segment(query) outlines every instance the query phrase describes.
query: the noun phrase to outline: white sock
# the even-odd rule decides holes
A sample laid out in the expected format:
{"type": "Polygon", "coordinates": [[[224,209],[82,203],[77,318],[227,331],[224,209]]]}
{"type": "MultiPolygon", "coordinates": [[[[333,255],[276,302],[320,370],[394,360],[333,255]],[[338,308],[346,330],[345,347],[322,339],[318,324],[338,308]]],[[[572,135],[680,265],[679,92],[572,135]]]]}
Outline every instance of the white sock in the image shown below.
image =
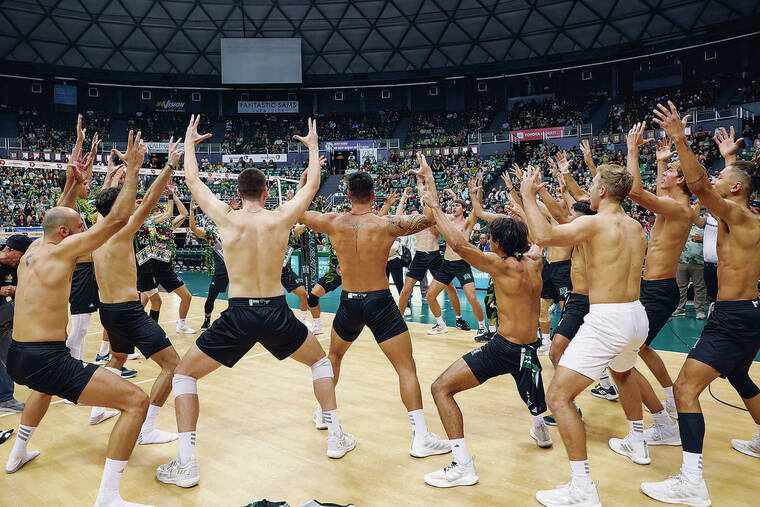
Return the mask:
{"type": "Polygon", "coordinates": [[[110,343],[106,341],[101,341],[100,349],[97,355],[104,356],[109,353],[110,347],[110,343]]]}
{"type": "Polygon", "coordinates": [[[575,483],[582,486],[586,487],[592,484],[590,476],[590,472],[589,468],[588,459],[583,461],[570,461],[571,471],[571,480],[575,483]]]}
{"type": "Polygon", "coordinates": [[[600,377],[599,381],[602,388],[606,389],[604,390],[609,390],[611,387],[611,383],[610,378],[609,376],[605,374],[604,376],[600,377]]]}
{"type": "Polygon", "coordinates": [[[188,463],[194,456],[194,452],[196,443],[196,431],[192,431],[188,432],[179,432],[179,451],[178,458],[181,465],[188,463]]]}
{"type": "Polygon", "coordinates": [[[669,426],[673,424],[672,420],[664,408],[659,412],[653,414],[654,423],[663,426],[669,426]]]}
{"type": "Polygon", "coordinates": [[[487,330],[485,320],[482,321],[478,321],[478,324],[479,330],[487,330]]]}
{"type": "Polygon", "coordinates": [[[69,348],[71,356],[75,359],[82,360],[83,356],[84,341],[88,330],[91,314],[88,313],[84,314],[71,315],[71,331],[68,336],[66,342],[66,346],[69,348]]]}
{"type": "Polygon", "coordinates": [[[642,420],[630,421],[629,419],[629,440],[635,442],[641,442],[644,440],[643,431],[643,418],[642,420]]]}
{"type": "Polygon", "coordinates": [[[306,320],[308,315],[308,311],[301,311],[300,314],[300,320],[304,321],[306,320]]]}
{"type": "Polygon", "coordinates": [[[324,421],[328,426],[328,430],[329,434],[342,435],[342,430],[339,423],[338,414],[337,408],[332,410],[322,412],[324,421]]]}
{"type": "Polygon", "coordinates": [[[450,440],[452,448],[452,461],[457,463],[464,464],[469,463],[471,459],[466,446],[464,437],[459,439],[454,439],[450,440]]]}
{"type": "Polygon", "coordinates": [[[25,458],[27,451],[27,445],[29,440],[36,429],[36,427],[27,426],[20,424],[13,448],[9,456],[9,462],[11,458],[20,459],[25,458]]]}
{"type": "Polygon", "coordinates": [[[128,461],[114,460],[106,458],[104,469],[96,502],[96,504],[103,505],[107,505],[115,500],[121,500],[119,489],[121,478],[128,461]]]}
{"type": "Polygon", "coordinates": [[[543,418],[543,415],[532,415],[533,419],[534,427],[538,428],[546,424],[543,418]]]}
{"type": "Polygon", "coordinates": [[[423,439],[427,434],[428,432],[425,420],[424,415],[423,409],[419,409],[412,411],[408,412],[409,419],[412,427],[413,436],[413,440],[423,439]]]}
{"type": "Polygon", "coordinates": [[[141,428],[140,433],[148,433],[152,432],[155,428],[155,422],[160,411],[161,407],[150,404],[145,420],[141,428]]]}
{"type": "Polygon", "coordinates": [[[186,324],[185,319],[183,318],[178,318],[177,323],[180,326],[185,326],[186,324]]]}
{"type": "Polygon", "coordinates": [[[666,398],[666,403],[671,404],[669,405],[675,406],[675,401],[673,389],[673,385],[669,387],[665,387],[664,390],[666,398]]]}
{"type": "Polygon", "coordinates": [[[683,463],[681,469],[682,474],[692,483],[699,483],[702,479],[702,454],[686,452],[684,450],[683,455],[683,463]]]}
{"type": "Polygon", "coordinates": [[[442,315],[436,318],[436,320],[437,324],[445,328],[446,326],[445,322],[442,316],[442,315]]]}
{"type": "Polygon", "coordinates": [[[455,315],[455,318],[458,320],[462,318],[461,315],[455,315]]]}
{"type": "Polygon", "coordinates": [[[546,343],[550,341],[551,336],[550,333],[543,333],[543,332],[541,333],[542,343],[546,343]]]}

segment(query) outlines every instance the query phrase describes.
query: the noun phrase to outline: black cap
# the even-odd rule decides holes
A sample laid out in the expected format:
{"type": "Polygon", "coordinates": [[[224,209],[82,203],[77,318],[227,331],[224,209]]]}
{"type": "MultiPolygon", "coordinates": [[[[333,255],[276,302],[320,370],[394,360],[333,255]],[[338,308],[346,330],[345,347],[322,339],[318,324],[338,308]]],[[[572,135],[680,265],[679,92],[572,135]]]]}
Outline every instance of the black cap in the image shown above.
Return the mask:
{"type": "Polygon", "coordinates": [[[6,246],[11,249],[21,251],[19,252],[25,253],[33,241],[33,239],[25,235],[15,234],[7,238],[6,242],[6,246]]]}

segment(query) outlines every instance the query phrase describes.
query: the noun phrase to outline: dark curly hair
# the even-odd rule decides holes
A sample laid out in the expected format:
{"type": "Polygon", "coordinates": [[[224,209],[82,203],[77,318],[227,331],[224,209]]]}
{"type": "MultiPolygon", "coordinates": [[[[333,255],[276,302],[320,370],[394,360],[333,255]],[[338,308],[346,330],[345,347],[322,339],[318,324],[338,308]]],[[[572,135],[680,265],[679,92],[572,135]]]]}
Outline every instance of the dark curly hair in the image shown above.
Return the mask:
{"type": "Polygon", "coordinates": [[[500,248],[506,255],[521,258],[523,254],[529,250],[530,246],[528,239],[528,230],[526,225],[521,221],[511,218],[499,218],[489,223],[488,230],[493,241],[497,243],[500,248]]]}

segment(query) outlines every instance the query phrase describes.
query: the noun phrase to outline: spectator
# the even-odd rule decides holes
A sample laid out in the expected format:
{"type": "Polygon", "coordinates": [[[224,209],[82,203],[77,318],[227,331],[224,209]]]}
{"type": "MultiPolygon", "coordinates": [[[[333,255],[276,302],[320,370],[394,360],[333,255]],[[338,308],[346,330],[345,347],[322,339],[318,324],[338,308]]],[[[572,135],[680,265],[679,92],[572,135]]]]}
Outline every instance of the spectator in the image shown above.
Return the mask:
{"type": "Polygon", "coordinates": [[[706,318],[705,311],[706,290],[704,278],[703,255],[704,220],[700,220],[701,225],[695,223],[692,227],[688,238],[680,257],[676,278],[678,284],[680,295],[679,305],[673,315],[675,317],[686,316],[685,307],[689,280],[691,279],[694,289],[694,307],[696,314],[696,319],[701,320],[706,318]]]}

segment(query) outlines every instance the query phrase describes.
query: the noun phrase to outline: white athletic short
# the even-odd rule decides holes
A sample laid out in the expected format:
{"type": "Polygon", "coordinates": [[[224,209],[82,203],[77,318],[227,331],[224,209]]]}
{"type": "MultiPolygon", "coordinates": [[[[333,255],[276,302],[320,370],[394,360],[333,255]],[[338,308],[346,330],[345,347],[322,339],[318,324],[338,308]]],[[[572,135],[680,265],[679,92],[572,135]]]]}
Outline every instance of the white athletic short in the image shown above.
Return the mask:
{"type": "Polygon", "coordinates": [[[636,366],[639,349],[647,337],[649,325],[648,317],[640,300],[626,303],[591,304],[582,324],[560,359],[559,365],[577,372],[593,380],[597,380],[607,367],[617,372],[625,372],[636,366]]]}

